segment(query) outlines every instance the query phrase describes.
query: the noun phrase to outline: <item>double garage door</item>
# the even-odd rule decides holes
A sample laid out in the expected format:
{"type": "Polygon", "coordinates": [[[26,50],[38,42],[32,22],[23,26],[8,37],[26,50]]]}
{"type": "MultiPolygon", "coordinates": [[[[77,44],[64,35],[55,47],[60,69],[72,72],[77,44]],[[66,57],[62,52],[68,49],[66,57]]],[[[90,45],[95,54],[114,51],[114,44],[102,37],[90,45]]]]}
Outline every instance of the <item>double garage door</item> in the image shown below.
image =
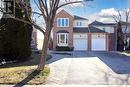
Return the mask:
{"type": "Polygon", "coordinates": [[[79,50],[83,51],[88,50],[88,47],[88,46],[92,46],[90,47],[89,48],[92,48],[89,50],[94,51],[106,51],[106,35],[104,34],[92,34],[91,36],[91,40],[87,40],[90,39],[87,34],[75,34],[74,37],[73,42],[74,46],[74,50],[79,50]],[[90,44],[92,45],[88,45],[89,44],[90,44]]]}

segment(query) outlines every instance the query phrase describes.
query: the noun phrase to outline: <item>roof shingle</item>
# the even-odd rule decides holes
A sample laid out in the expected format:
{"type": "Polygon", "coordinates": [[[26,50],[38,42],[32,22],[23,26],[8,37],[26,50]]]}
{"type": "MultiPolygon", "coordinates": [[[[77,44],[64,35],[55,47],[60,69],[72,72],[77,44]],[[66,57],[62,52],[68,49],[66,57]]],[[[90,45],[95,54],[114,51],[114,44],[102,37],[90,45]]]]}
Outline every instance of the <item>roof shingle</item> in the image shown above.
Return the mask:
{"type": "Polygon", "coordinates": [[[81,17],[75,15],[74,18],[76,20],[80,20],[78,19],[83,20],[88,20],[88,19],[81,17]]]}
{"type": "Polygon", "coordinates": [[[73,28],[73,32],[76,33],[90,33],[88,32],[93,33],[106,33],[106,32],[97,28],[90,26],[92,27],[87,28],[89,27],[84,27],[76,28],[78,27],[73,28]]]}

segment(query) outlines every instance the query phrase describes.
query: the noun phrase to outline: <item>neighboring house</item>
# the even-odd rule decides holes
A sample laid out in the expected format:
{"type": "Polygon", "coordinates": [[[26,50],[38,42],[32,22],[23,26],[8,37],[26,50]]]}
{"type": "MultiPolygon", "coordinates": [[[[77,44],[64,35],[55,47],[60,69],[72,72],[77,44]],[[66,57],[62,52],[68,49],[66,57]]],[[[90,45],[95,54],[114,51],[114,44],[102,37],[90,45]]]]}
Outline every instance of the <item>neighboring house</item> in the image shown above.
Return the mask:
{"type": "Polygon", "coordinates": [[[37,30],[33,28],[32,35],[31,48],[33,49],[37,49],[37,30]]]}
{"type": "Polygon", "coordinates": [[[88,25],[91,26],[92,26],[104,31],[108,33],[109,35],[108,36],[109,40],[108,45],[109,43],[109,51],[113,51],[116,50],[116,36],[115,31],[116,27],[115,23],[104,23],[96,21],[95,21],[90,24],[88,25]]]}
{"type": "Polygon", "coordinates": [[[82,18],[83,17],[74,16],[70,15],[70,14],[63,10],[61,11],[57,14],[55,19],[54,21],[53,38],[53,50],[75,50],[92,51],[108,51],[110,50],[109,46],[112,44],[109,44],[109,33],[104,31],[104,30],[99,29],[93,26],[89,26],[88,28],[88,19],[82,18]]]}
{"type": "MultiPolygon", "coordinates": [[[[109,33],[109,45],[110,43],[109,47],[110,52],[111,51],[116,50],[116,31],[117,27],[116,29],[116,23],[104,23],[96,21],[92,22],[89,26],[92,26],[104,31],[108,33],[109,33]]],[[[128,22],[128,27],[126,30],[126,22],[122,22],[122,32],[125,33],[126,33],[127,42],[127,44],[128,42],[127,47],[130,47],[130,42],[129,44],[130,40],[130,25],[128,22]]]]}

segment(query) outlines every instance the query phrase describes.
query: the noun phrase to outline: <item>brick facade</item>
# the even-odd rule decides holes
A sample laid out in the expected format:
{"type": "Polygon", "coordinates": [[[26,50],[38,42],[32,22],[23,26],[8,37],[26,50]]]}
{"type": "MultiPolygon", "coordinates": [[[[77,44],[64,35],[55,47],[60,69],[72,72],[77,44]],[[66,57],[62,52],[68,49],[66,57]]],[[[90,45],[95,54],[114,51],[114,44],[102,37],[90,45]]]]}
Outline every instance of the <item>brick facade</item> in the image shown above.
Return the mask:
{"type": "MultiPolygon", "coordinates": [[[[63,31],[67,31],[68,33],[68,47],[72,48],[73,46],[73,36],[76,31],[75,32],[76,28],[74,31],[74,17],[67,13],[67,12],[63,10],[59,12],[56,16],[54,21],[53,34],[53,50],[56,50],[57,44],[58,39],[57,41],[57,34],[59,33],[56,33],[62,30],[63,31]],[[69,20],[69,26],[67,27],[57,27],[57,19],[60,18],[68,18],[69,20]]],[[[107,51],[112,49],[111,48],[109,45],[112,43],[113,44],[111,40],[108,39],[111,38],[108,33],[100,30],[101,29],[93,28],[94,29],[88,28],[91,29],[90,32],[90,33],[86,31],[86,30],[87,30],[85,26],[85,29],[76,29],[79,30],[85,30],[85,31],[86,32],[81,32],[87,35],[87,44],[86,44],[88,49],[86,50],[90,51],[93,49],[91,48],[92,42],[92,34],[96,33],[97,35],[97,33],[104,34],[105,34],[106,40],[106,49],[107,51]]],[[[77,33],[79,33],[78,31],[77,33]]],[[[113,46],[112,48],[114,48],[113,46]]]]}
{"type": "Polygon", "coordinates": [[[71,47],[69,48],[73,47],[73,25],[74,17],[67,13],[67,12],[63,10],[59,12],[56,16],[54,22],[53,35],[53,49],[56,50],[57,42],[57,32],[60,30],[66,30],[68,33],[68,38],[69,36],[68,41],[68,47],[71,47]],[[57,27],[57,18],[69,18],[69,27],[57,27]]]}

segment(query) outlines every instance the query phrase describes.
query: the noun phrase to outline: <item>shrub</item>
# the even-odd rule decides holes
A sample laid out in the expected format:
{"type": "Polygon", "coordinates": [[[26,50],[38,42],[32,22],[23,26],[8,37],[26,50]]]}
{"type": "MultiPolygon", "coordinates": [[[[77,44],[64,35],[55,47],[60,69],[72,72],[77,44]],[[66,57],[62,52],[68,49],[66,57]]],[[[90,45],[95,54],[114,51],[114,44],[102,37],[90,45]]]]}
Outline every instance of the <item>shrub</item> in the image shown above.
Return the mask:
{"type": "Polygon", "coordinates": [[[56,46],[56,50],[59,51],[73,51],[73,47],[66,47],[56,46]]]}

